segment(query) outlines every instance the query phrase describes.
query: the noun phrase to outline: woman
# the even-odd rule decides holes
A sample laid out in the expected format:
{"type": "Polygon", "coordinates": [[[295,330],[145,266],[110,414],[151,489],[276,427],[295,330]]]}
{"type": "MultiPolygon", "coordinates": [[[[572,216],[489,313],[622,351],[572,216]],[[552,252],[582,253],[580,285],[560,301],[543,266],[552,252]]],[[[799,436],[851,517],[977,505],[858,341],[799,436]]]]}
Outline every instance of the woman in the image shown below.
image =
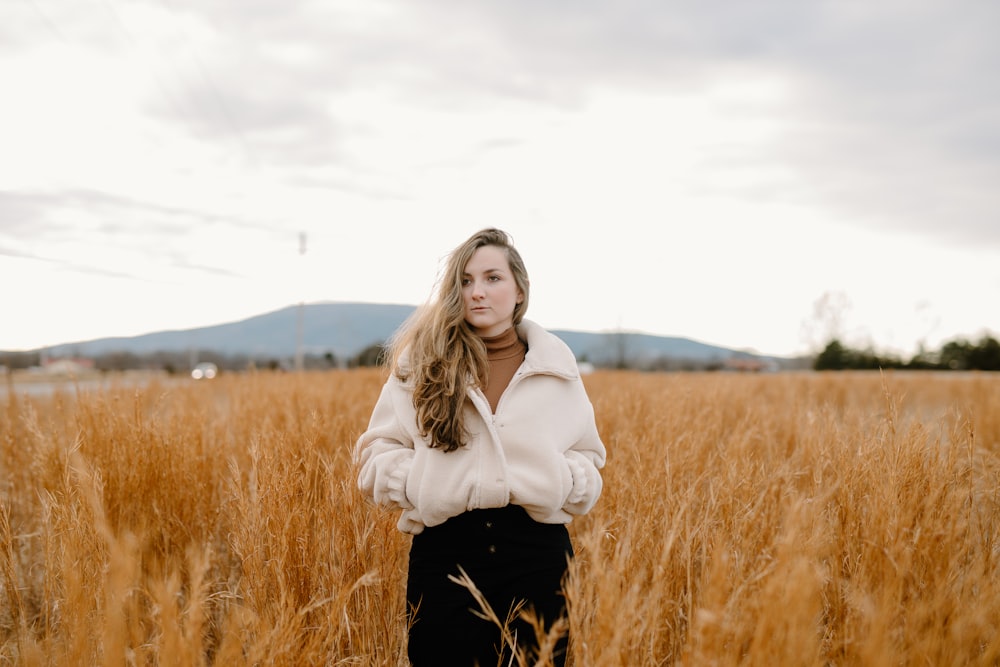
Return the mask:
{"type": "MultiPolygon", "coordinates": [[[[591,510],[601,492],[605,452],[573,353],[562,340],[524,318],[530,288],[524,263],[505,232],[485,228],[451,252],[435,300],[416,312],[390,343],[388,362],[391,371],[371,416],[369,427],[356,444],[360,488],[376,502],[402,510],[397,528],[412,535],[407,584],[409,631],[408,654],[413,665],[496,665],[504,650],[499,625],[482,619],[470,589],[453,581],[464,571],[501,621],[519,607],[534,612],[548,628],[564,613],[562,582],[573,550],[565,523],[591,510]]],[[[531,625],[515,613],[511,629],[518,651],[532,652],[538,641],[531,625]]],[[[564,664],[567,641],[565,634],[557,647],[558,664],[564,664]]]]}

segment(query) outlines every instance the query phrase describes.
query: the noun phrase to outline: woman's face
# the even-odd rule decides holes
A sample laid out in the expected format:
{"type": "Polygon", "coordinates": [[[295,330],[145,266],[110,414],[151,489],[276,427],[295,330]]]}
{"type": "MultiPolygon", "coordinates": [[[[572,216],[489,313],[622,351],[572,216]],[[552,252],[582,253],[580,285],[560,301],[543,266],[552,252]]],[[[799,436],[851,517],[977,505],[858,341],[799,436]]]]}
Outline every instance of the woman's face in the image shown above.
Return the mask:
{"type": "Polygon", "coordinates": [[[504,250],[496,246],[483,246],[476,250],[467,264],[462,279],[462,292],[465,309],[465,320],[481,338],[501,334],[513,325],[513,315],[515,307],[524,299],[512,273],[504,250]]]}

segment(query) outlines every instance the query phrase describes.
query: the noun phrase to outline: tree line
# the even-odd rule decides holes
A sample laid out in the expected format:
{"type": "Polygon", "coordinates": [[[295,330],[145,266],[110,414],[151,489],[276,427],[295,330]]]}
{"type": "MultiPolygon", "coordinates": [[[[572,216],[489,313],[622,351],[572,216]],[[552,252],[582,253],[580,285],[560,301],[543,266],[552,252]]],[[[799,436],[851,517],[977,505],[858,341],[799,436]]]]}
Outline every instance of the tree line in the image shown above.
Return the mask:
{"type": "MultiPolygon", "coordinates": [[[[889,369],[932,370],[971,370],[1000,371],[1000,343],[990,335],[984,335],[977,341],[960,338],[947,342],[938,350],[922,350],[907,360],[893,354],[880,354],[870,349],[856,349],[848,346],[834,338],[811,361],[814,370],[866,370],[889,369]]],[[[183,352],[165,351],[143,354],[120,351],[91,356],[96,371],[118,371],[138,369],[165,371],[170,374],[186,374],[199,361],[215,363],[222,371],[265,370],[292,370],[294,366],[289,358],[251,356],[240,354],[228,355],[209,350],[183,352]]],[[[382,344],[372,344],[350,358],[340,358],[331,352],[303,355],[303,367],[308,370],[373,366],[380,364],[385,351],[382,344]]],[[[693,370],[720,370],[724,365],[717,360],[705,362],[666,358],[642,364],[642,370],[676,371],[693,370]]],[[[29,352],[0,352],[0,368],[17,370],[40,366],[42,358],[38,350],[29,352]]],[[[616,363],[599,364],[603,367],[638,368],[638,364],[623,357],[616,363]]],[[[804,365],[798,367],[809,367],[807,358],[804,365]]]]}
{"type": "MultiPolygon", "coordinates": [[[[235,354],[225,354],[212,350],[190,351],[160,351],[142,354],[125,351],[117,351],[85,356],[93,362],[93,369],[102,372],[133,370],[147,370],[164,371],[169,374],[186,374],[199,362],[212,362],[222,371],[242,371],[250,369],[265,370],[290,370],[295,366],[292,359],[278,356],[235,354]]],[[[24,352],[0,352],[0,366],[12,370],[24,370],[42,365],[42,354],[38,351],[24,352]]],[[[311,370],[357,365],[357,358],[341,360],[332,351],[321,354],[312,353],[303,355],[303,368],[311,370]]]]}
{"type": "Polygon", "coordinates": [[[850,348],[837,339],[832,339],[816,357],[813,366],[814,370],[864,370],[887,369],[936,370],[972,370],[993,371],[1000,370],[1000,343],[990,335],[983,335],[979,340],[974,342],[963,338],[958,338],[944,344],[939,350],[933,351],[920,350],[908,360],[889,354],[880,355],[870,349],[864,350],[850,348]]]}

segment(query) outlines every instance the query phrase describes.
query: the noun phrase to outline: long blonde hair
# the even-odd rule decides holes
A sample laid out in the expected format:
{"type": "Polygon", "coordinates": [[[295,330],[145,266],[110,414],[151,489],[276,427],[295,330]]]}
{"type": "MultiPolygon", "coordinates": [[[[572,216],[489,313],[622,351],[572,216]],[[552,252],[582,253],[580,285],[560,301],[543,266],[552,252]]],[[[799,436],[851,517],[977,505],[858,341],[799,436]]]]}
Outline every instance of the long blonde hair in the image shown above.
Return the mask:
{"type": "Polygon", "coordinates": [[[428,438],[431,446],[450,452],[464,445],[467,434],[462,421],[462,411],[469,382],[476,382],[481,388],[487,385],[489,367],[484,343],[465,320],[465,307],[462,291],[462,279],[467,265],[476,250],[485,246],[495,246],[504,251],[513,276],[523,298],[515,307],[513,317],[515,326],[521,322],[528,305],[529,283],[523,260],[506,232],[493,228],[486,228],[476,233],[451,252],[438,285],[437,298],[416,311],[389,342],[386,359],[390,370],[403,382],[412,382],[418,429],[422,437],[428,438]]]}

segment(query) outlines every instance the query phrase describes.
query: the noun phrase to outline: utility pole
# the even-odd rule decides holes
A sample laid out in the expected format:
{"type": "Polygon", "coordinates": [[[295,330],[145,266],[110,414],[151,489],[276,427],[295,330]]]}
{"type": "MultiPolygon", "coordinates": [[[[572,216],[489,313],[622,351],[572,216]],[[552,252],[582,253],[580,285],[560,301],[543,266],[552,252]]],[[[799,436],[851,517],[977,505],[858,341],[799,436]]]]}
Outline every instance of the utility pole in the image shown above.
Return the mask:
{"type": "MultiPolygon", "coordinates": [[[[296,371],[302,371],[304,366],[303,359],[304,316],[304,301],[300,300],[298,307],[297,314],[295,366],[296,371]]],[[[304,256],[306,252],[306,232],[300,232],[299,237],[299,252],[300,256],[304,256]]]]}

